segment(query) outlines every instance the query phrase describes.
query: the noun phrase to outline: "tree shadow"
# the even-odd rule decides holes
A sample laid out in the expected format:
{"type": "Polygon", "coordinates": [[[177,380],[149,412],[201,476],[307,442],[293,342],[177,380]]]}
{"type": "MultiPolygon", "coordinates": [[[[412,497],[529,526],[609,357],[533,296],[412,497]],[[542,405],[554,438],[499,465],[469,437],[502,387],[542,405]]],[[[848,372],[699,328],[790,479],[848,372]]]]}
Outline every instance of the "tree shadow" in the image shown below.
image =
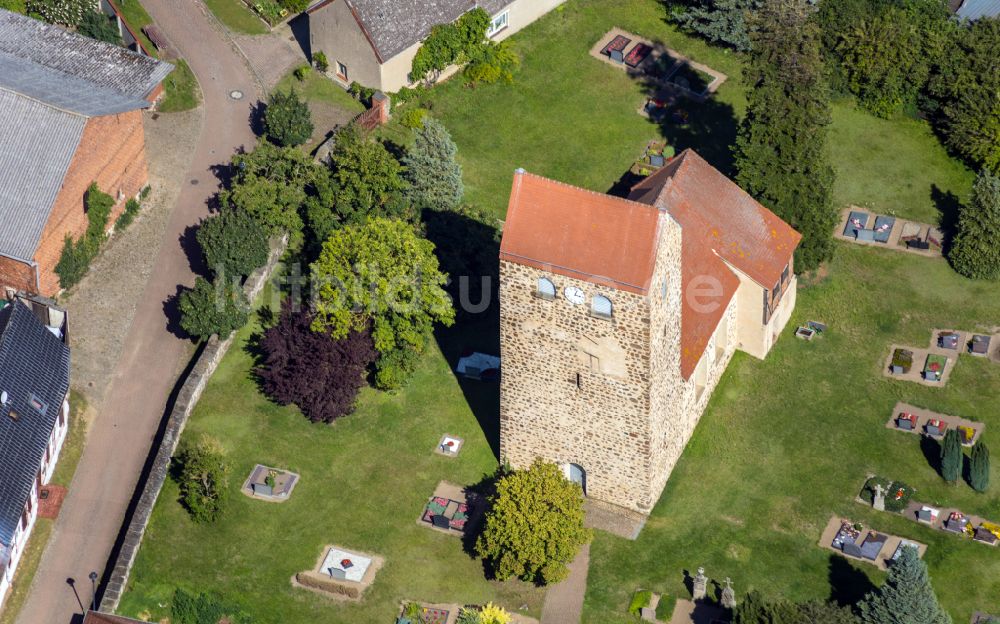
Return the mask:
{"type": "MultiPolygon", "coordinates": [[[[446,288],[453,300],[456,311],[456,322],[451,328],[439,327],[435,329],[435,339],[453,371],[460,358],[476,351],[493,355],[500,354],[498,288],[499,258],[499,243],[497,230],[476,216],[473,210],[455,211],[424,210],[423,215],[427,238],[434,243],[441,269],[451,277],[446,288]]],[[[477,419],[498,461],[500,457],[499,436],[499,384],[460,377],[458,381],[467,402],[477,419]]]]}
{"type": "Polygon", "coordinates": [[[207,279],[210,278],[210,272],[197,239],[197,233],[201,226],[199,222],[198,224],[188,225],[178,237],[179,244],[186,257],[190,270],[196,275],[204,277],[207,279]]]}
{"type": "Polygon", "coordinates": [[[264,115],[267,107],[266,103],[262,101],[258,101],[258,102],[250,106],[250,113],[248,117],[248,122],[252,132],[258,137],[263,137],[265,132],[264,115]]]}
{"type": "MultiPolygon", "coordinates": [[[[734,172],[734,157],[732,147],[736,139],[738,128],[738,120],[732,105],[718,101],[715,94],[708,94],[703,97],[695,97],[684,90],[667,84],[662,79],[640,71],[630,70],[630,75],[640,83],[648,99],[643,107],[651,124],[656,125],[660,134],[678,153],[684,149],[691,148],[722,173],[731,177],[734,172]]],[[[654,53],[665,53],[666,46],[663,42],[654,41],[654,53]]],[[[729,75],[728,80],[739,79],[729,75]]]]}
{"type": "Polygon", "coordinates": [[[943,243],[945,255],[948,252],[958,230],[959,215],[962,208],[962,203],[958,196],[950,191],[943,191],[936,184],[932,184],[930,194],[931,198],[940,214],[939,219],[939,226],[944,238],[943,243]]]}
{"type": "MultiPolygon", "coordinates": [[[[484,474],[477,483],[463,487],[463,492],[466,496],[467,502],[471,507],[476,506],[474,524],[469,525],[462,536],[463,551],[471,558],[479,558],[474,547],[484,528],[485,515],[488,510],[489,502],[496,492],[496,484],[505,474],[504,468],[501,464],[494,472],[484,474]]],[[[484,559],[483,564],[487,578],[493,578],[489,565],[484,559]]]]}
{"type": "Polygon", "coordinates": [[[866,595],[875,588],[870,579],[861,571],[853,567],[848,560],[835,554],[829,554],[828,578],[831,590],[829,600],[840,606],[851,606],[857,603],[866,595]]]}
{"type": "Polygon", "coordinates": [[[166,319],[166,330],[178,338],[186,340],[194,340],[194,338],[183,329],[180,323],[181,315],[179,304],[181,295],[189,289],[182,285],[177,285],[175,293],[166,298],[163,303],[163,312],[166,319]]]}
{"type": "Polygon", "coordinates": [[[941,444],[929,436],[922,434],[920,442],[920,447],[923,454],[930,467],[938,474],[941,475],[941,444]]]}

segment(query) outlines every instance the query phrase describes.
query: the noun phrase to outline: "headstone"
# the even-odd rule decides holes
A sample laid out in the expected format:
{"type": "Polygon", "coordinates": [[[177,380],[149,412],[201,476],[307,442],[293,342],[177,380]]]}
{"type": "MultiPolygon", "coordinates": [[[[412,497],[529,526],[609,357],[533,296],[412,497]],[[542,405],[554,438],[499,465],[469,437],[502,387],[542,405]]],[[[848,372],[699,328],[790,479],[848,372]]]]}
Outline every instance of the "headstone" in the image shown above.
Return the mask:
{"type": "Polygon", "coordinates": [[[875,510],[880,511],[885,511],[885,492],[880,484],[876,484],[874,489],[873,506],[875,510]]]}
{"type": "Polygon", "coordinates": [[[725,587],[722,592],[721,600],[721,604],[724,608],[733,609],[736,607],[736,603],[734,591],[731,586],[731,581],[728,576],[725,580],[725,587]]]}
{"type": "Polygon", "coordinates": [[[705,598],[707,593],[707,577],[705,576],[703,567],[699,567],[697,573],[693,580],[693,599],[696,601],[705,598]]]}
{"type": "Polygon", "coordinates": [[[656,622],[656,614],[654,609],[650,607],[643,607],[640,611],[640,618],[644,621],[656,622]]]}

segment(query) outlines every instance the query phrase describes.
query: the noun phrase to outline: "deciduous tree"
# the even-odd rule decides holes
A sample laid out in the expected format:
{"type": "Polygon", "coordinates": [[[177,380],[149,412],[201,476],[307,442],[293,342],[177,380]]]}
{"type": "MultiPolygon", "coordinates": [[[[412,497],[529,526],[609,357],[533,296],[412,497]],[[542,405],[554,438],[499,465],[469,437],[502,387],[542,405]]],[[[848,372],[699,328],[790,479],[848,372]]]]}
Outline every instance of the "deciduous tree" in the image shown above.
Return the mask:
{"type": "Polygon", "coordinates": [[[264,126],[266,136],[279,145],[287,147],[301,145],[309,139],[314,129],[309,108],[293,88],[286,92],[276,90],[270,97],[264,113],[264,126]]]}
{"type": "Polygon", "coordinates": [[[263,363],[256,371],[265,393],[279,404],[295,403],[312,422],[330,422],[353,411],[358,392],[363,387],[365,371],[377,356],[370,335],[366,329],[352,330],[343,338],[333,339],[326,333],[311,330],[312,316],[307,310],[295,310],[293,302],[289,299],[284,302],[278,323],[264,332],[260,344],[264,354],[263,363]]]}
{"type": "Polygon", "coordinates": [[[245,277],[266,264],[269,252],[268,237],[267,232],[257,219],[244,210],[236,208],[224,208],[221,212],[204,220],[197,231],[196,238],[204,255],[207,267],[214,273],[217,279],[230,279],[234,277],[245,277]]]}
{"type": "Polygon", "coordinates": [[[516,577],[526,581],[547,584],[558,582],[568,575],[567,565],[574,559],[580,548],[592,539],[592,532],[584,526],[583,493],[579,485],[566,479],[556,464],[536,460],[529,469],[511,472],[499,479],[486,516],[484,529],[476,543],[476,553],[485,559],[498,579],[505,580],[516,577]]]}
{"type": "Polygon", "coordinates": [[[453,209],[460,203],[464,192],[461,166],[456,162],[457,148],[446,128],[434,118],[426,118],[421,128],[416,130],[414,144],[407,152],[403,160],[407,179],[409,183],[408,196],[413,203],[421,207],[440,209],[453,209]]]}
{"type": "Polygon", "coordinates": [[[949,256],[952,266],[960,273],[968,278],[995,280],[1000,279],[1000,174],[993,174],[985,170],[980,173],[975,182],[970,202],[960,210],[957,231],[949,256]]]}
{"type": "Polygon", "coordinates": [[[345,338],[350,332],[370,327],[375,346],[380,355],[379,368],[391,353],[407,349],[421,353],[435,322],[450,325],[455,318],[452,303],[443,287],[448,277],[440,271],[433,244],[417,235],[411,225],[403,221],[375,217],[362,225],[350,225],[335,231],[323,245],[318,260],[312,265],[312,289],[316,314],[312,326],[315,331],[328,331],[333,339],[345,338]]]}
{"type": "Polygon", "coordinates": [[[401,165],[381,142],[368,135],[354,123],[338,133],[331,154],[331,164],[335,187],[333,209],[341,223],[358,224],[371,217],[388,217],[415,220],[417,216],[403,197],[407,187],[401,165]]]}
{"type": "Polygon", "coordinates": [[[819,30],[813,18],[813,10],[805,0],[776,0],[764,4],[752,17],[751,53],[744,77],[749,89],[747,113],[740,126],[735,149],[738,184],[800,232],[804,237],[796,253],[796,267],[802,270],[813,270],[833,254],[832,230],[837,219],[832,204],[833,171],[826,158],[826,133],[831,120],[828,89],[820,52],[819,30]]]}
{"type": "Polygon", "coordinates": [[[931,584],[926,565],[919,557],[916,548],[907,547],[889,569],[888,577],[885,583],[865,597],[857,607],[862,624],[952,624],[952,619],[939,604],[931,584]]]}
{"type": "Polygon", "coordinates": [[[198,276],[193,288],[182,292],[179,299],[180,323],[183,330],[198,340],[206,340],[213,335],[217,335],[224,340],[234,331],[245,325],[249,317],[248,304],[242,289],[234,285],[231,280],[223,279],[214,284],[198,276]]]}
{"type": "Polygon", "coordinates": [[[224,512],[229,470],[223,448],[217,440],[208,436],[203,436],[196,441],[184,447],[176,459],[180,466],[179,483],[182,501],[194,520],[201,522],[213,522],[224,512]]]}

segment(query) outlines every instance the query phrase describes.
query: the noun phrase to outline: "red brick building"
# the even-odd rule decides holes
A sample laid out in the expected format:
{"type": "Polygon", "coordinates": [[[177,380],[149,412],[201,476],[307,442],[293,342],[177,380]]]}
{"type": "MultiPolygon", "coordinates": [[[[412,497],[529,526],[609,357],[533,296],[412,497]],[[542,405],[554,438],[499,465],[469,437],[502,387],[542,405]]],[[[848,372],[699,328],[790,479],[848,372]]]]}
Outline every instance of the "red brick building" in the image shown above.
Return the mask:
{"type": "Polygon", "coordinates": [[[137,196],[148,180],[142,112],[162,92],[161,82],[173,66],[123,48],[98,41],[17,14],[0,10],[0,119],[5,120],[0,126],[0,286],[50,296],[61,290],[55,270],[67,235],[77,240],[88,227],[84,195],[92,183],[116,199],[109,224],[121,213],[128,198],[137,196]]]}

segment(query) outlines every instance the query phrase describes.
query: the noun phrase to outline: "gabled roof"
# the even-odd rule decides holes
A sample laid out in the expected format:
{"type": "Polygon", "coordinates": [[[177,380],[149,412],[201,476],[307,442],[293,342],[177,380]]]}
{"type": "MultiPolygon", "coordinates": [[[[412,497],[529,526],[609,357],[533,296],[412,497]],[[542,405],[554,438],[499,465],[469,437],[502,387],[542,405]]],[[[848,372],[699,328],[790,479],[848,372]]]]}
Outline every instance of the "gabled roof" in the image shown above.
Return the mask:
{"type": "Polygon", "coordinates": [[[0,392],[7,392],[7,403],[0,406],[0,544],[8,547],[17,527],[69,388],[70,358],[69,348],[44,325],[24,303],[14,300],[0,311],[0,392]],[[40,411],[32,406],[32,396],[44,406],[40,411]]]}
{"type": "MultiPolygon", "coordinates": [[[[125,100],[133,101],[144,100],[172,69],[171,65],[119,46],[95,40],[31,18],[0,9],[0,54],[9,63],[19,60],[35,66],[40,75],[45,74],[50,82],[46,86],[45,92],[51,93],[51,97],[66,97],[64,90],[74,95],[80,80],[104,94],[112,94],[125,100]]],[[[13,77],[0,70],[0,85],[16,90],[6,82],[13,77]]],[[[44,94],[37,99],[59,106],[57,102],[50,102],[44,94]]],[[[88,115],[85,111],[73,107],[66,109],[88,115]]]]}
{"type": "Polygon", "coordinates": [[[145,98],[171,70],[172,66],[121,47],[97,41],[21,15],[0,9],[0,175],[0,255],[31,263],[55,199],[61,188],[88,118],[114,114],[145,108],[150,104],[145,98]]]}
{"type": "Polygon", "coordinates": [[[501,259],[643,295],[648,291],[655,263],[661,212],[652,206],[578,188],[518,170],[514,178],[500,250],[501,259]]]}
{"type": "Polygon", "coordinates": [[[313,13],[337,1],[345,2],[374,49],[380,63],[384,63],[398,54],[426,38],[435,25],[453,22],[464,13],[480,6],[492,16],[514,0],[321,0],[307,9],[307,13],[313,13]]]}
{"type": "Polygon", "coordinates": [[[728,263],[765,288],[772,288],[779,280],[801,238],[800,234],[690,149],[684,151],[667,166],[632,188],[630,199],[656,206],[669,212],[681,225],[685,235],[699,237],[728,263]]]}
{"type": "Polygon", "coordinates": [[[0,126],[0,254],[26,262],[31,261],[84,129],[87,118],[66,112],[12,92],[0,89],[0,117],[4,118],[0,126]]]}
{"type": "Polygon", "coordinates": [[[963,0],[956,11],[957,17],[973,20],[1000,16],[1000,0],[963,0]]]}

